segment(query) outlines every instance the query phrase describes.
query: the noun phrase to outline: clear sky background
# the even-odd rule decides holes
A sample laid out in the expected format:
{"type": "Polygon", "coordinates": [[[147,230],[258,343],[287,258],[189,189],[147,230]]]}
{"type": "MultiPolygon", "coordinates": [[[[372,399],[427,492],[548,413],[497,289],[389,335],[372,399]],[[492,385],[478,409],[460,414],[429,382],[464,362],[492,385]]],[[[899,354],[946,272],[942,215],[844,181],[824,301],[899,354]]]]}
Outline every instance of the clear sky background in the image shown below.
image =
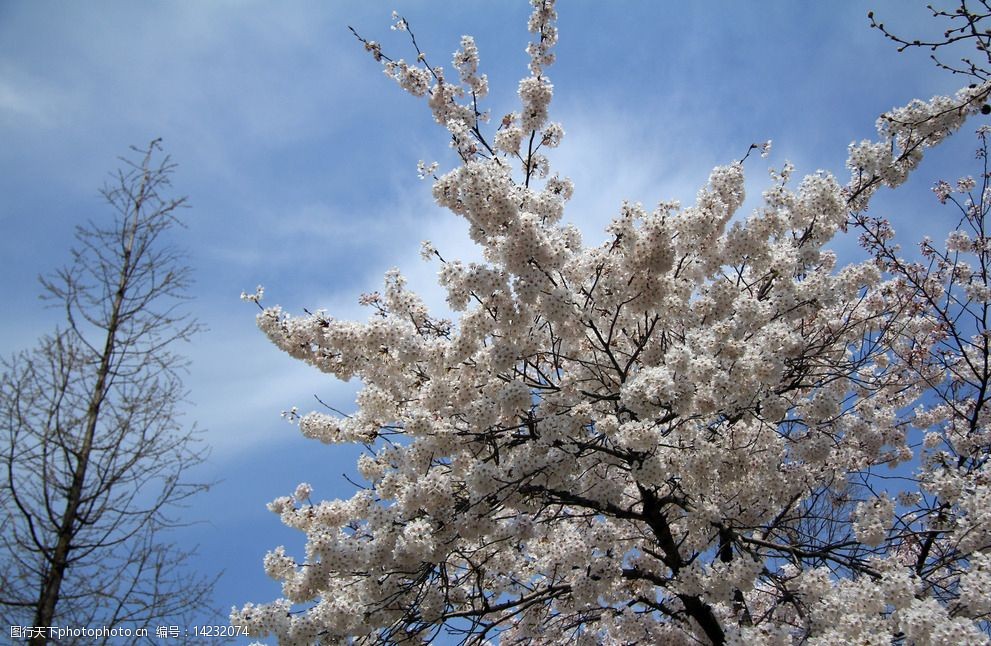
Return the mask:
{"type": "MultiPolygon", "coordinates": [[[[173,180],[177,194],[190,196],[182,236],[197,280],[189,310],[208,327],[185,351],[192,361],[186,419],[202,428],[213,455],[197,475],[220,482],[182,513],[197,524],[176,536],[200,547],[196,565],[206,572],[225,571],[217,589],[218,623],[226,623],[228,607],[278,598],[280,588],[263,574],[262,556],[280,543],[301,554],[302,537],[284,528],[264,504],[306,480],[315,486],[314,498],[348,497],[354,489],[341,475],[354,472],[355,450],[305,441],[279,414],[294,405],[305,412],[316,406],[314,395],[344,410],[352,409],[356,384],[342,384],[279,353],[254,326],[255,307],[239,301],[240,292],[264,284],[266,304],[279,304],[292,313],[323,308],[339,318],[367,317],[356,301],[359,294],[380,288],[383,272],[398,266],[437,309],[444,300],[433,281],[437,267],[419,260],[420,240],[431,239],[447,258],[474,256],[462,221],[432,205],[429,183],[416,179],[416,161],[440,161],[442,172],[454,163],[443,128],[433,123],[426,105],[400,91],[346,29],[351,25],[393,57],[416,58],[405,35],[389,29],[392,8],[406,16],[431,62],[448,66],[461,34],[474,34],[491,88],[488,104],[495,119],[517,108],[516,83],[526,72],[526,2],[65,2],[0,0],[0,304],[0,354],[26,349],[59,318],[39,302],[37,277],[67,262],[74,224],[107,215],[97,191],[127,149],[159,137],[179,166],[173,180]]],[[[672,198],[689,205],[713,166],[739,159],[753,142],[775,141],[771,158],[747,160],[750,205],[767,184],[765,167],[791,161],[800,175],[827,168],[845,181],[846,148],[851,141],[873,136],[876,116],[913,98],[952,92],[965,82],[933,68],[923,52],[901,54],[868,24],[868,8],[899,34],[936,35],[946,28],[929,18],[922,2],[565,1],[560,4],[558,61],[548,72],[556,90],[550,113],[568,133],[550,161],[557,171],[574,179],[577,190],[566,214],[593,244],[625,198],[649,205],[672,198]]],[[[937,178],[955,179],[970,158],[976,121],[919,169],[914,187],[875,206],[914,240],[938,210],[929,188],[937,178]]],[[[849,260],[857,256],[853,237],[834,244],[849,260]]]]}

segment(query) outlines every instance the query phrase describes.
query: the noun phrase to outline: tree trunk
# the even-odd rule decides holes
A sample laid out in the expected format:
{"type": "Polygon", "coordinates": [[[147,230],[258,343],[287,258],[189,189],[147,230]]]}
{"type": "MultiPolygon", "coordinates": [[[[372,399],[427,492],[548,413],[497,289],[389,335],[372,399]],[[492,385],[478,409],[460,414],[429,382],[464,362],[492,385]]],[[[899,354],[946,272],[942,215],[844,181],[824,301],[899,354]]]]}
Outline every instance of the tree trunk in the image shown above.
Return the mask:
{"type": "MultiPolygon", "coordinates": [[[[58,540],[49,560],[49,565],[39,594],[33,626],[45,628],[53,626],[55,611],[72,548],[85,479],[101,407],[106,396],[111,363],[115,348],[116,335],[120,322],[120,312],[127,288],[130,271],[130,261],[141,204],[140,191],[134,206],[134,224],[130,229],[123,256],[118,283],[96,379],[86,416],[86,424],[76,465],[58,531],[58,540]]],[[[47,643],[47,636],[35,636],[31,638],[30,645],[41,646],[47,643]]]]}

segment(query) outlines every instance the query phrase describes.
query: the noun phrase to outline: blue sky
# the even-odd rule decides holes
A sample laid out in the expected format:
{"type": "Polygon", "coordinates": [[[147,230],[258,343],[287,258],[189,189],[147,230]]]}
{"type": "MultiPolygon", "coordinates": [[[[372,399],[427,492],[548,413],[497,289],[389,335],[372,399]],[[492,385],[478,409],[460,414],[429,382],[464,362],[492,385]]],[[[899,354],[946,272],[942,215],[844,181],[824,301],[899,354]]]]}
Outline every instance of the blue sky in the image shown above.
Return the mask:
{"type": "MultiPolygon", "coordinates": [[[[434,283],[435,267],[419,260],[420,240],[431,239],[447,258],[474,256],[461,221],[433,206],[428,183],[416,179],[417,160],[453,164],[444,131],[433,123],[425,104],[402,93],[346,30],[351,24],[391,55],[414,58],[403,35],[388,30],[392,8],[407,16],[431,62],[448,65],[462,33],[475,35],[491,88],[489,106],[497,117],[516,108],[516,83],[525,72],[528,6],[522,2],[111,2],[83,3],[7,0],[0,4],[0,295],[7,316],[0,318],[0,354],[29,348],[40,333],[58,323],[58,313],[42,308],[36,277],[66,262],[74,224],[107,214],[96,192],[128,146],[160,137],[179,167],[173,179],[177,193],[190,196],[182,238],[197,280],[190,309],[209,329],[186,349],[190,360],[188,421],[201,427],[214,452],[200,476],[221,481],[183,514],[201,522],[178,536],[201,547],[197,565],[207,572],[225,569],[215,601],[225,612],[231,605],[274,600],[280,591],[261,571],[264,552],[283,543],[298,553],[302,538],[282,528],[264,504],[308,480],[319,498],[349,496],[352,488],[340,474],[353,471],[355,450],[305,441],[279,414],[294,405],[310,410],[314,394],[342,409],[353,408],[355,384],[341,384],[280,354],[254,327],[255,310],[237,296],[265,284],[267,304],[280,304],[290,312],[322,308],[341,318],[367,316],[357,305],[358,294],[379,289],[384,271],[398,266],[438,309],[444,300],[434,283]]],[[[624,198],[649,204],[668,198],[690,203],[712,167],[741,158],[751,143],[774,139],[772,157],[748,161],[748,187],[753,197],[766,185],[764,167],[792,161],[800,174],[827,168],[845,180],[843,168],[848,143],[871,136],[878,114],[913,98],[951,92],[962,82],[932,68],[923,52],[900,54],[867,24],[868,7],[900,34],[939,34],[923,5],[900,2],[595,2],[575,0],[560,5],[558,63],[548,71],[556,89],[551,118],[562,122],[567,134],[551,163],[577,185],[565,219],[580,224],[587,242],[596,242],[624,198]]],[[[912,188],[878,203],[898,229],[916,238],[935,202],[928,191],[975,143],[966,132],[922,166],[912,188]]],[[[835,245],[853,255],[853,239],[835,245]]]]}

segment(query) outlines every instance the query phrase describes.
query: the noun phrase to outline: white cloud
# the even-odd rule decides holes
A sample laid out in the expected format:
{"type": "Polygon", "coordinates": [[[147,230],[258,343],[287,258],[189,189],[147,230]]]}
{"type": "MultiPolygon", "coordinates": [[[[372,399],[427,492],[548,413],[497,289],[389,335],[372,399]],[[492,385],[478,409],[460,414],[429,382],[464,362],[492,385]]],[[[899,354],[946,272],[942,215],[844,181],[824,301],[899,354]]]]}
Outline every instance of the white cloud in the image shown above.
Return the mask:
{"type": "Polygon", "coordinates": [[[34,79],[22,77],[16,80],[10,76],[0,76],[0,122],[17,123],[25,123],[46,128],[57,125],[59,114],[64,110],[65,98],[62,93],[34,79]]]}

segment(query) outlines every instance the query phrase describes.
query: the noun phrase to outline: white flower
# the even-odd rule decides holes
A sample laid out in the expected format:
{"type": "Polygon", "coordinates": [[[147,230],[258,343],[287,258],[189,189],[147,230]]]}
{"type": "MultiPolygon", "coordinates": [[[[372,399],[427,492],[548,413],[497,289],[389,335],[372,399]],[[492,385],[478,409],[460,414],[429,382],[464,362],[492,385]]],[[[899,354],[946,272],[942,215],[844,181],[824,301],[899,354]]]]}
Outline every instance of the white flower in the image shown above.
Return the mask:
{"type": "Polygon", "coordinates": [[[433,162],[427,166],[422,160],[417,163],[417,175],[420,180],[425,179],[434,175],[438,167],[438,162],[433,162]]]}
{"type": "Polygon", "coordinates": [[[243,291],[242,291],[240,296],[241,300],[251,302],[258,303],[262,300],[264,293],[264,287],[259,284],[253,294],[249,294],[243,291]]]}
{"type": "Polygon", "coordinates": [[[853,527],[860,542],[873,547],[880,545],[885,538],[894,514],[894,502],[885,496],[866,502],[859,503],[855,509],[853,527]]]}
{"type": "Polygon", "coordinates": [[[307,483],[300,483],[296,488],[293,497],[298,504],[302,504],[308,500],[312,492],[312,486],[307,483]]]}

